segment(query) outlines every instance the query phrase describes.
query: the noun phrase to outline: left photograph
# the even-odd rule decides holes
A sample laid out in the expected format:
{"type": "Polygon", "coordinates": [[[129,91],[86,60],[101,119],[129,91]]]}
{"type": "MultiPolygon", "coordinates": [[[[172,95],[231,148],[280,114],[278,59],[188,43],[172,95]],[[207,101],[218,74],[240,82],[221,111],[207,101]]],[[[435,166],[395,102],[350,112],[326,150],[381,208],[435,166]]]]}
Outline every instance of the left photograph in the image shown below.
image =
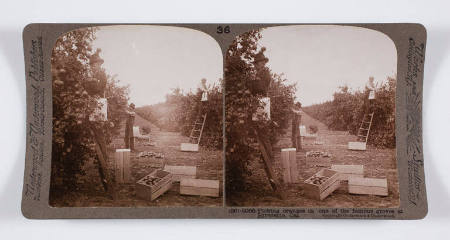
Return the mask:
{"type": "Polygon", "coordinates": [[[223,59],[220,47],[214,39],[205,33],[195,30],[180,27],[125,25],[81,28],[61,35],[55,43],[51,58],[53,106],[52,159],[49,205],[53,207],[103,207],[190,206],[223,207],[223,98],[222,93],[223,59]]]}

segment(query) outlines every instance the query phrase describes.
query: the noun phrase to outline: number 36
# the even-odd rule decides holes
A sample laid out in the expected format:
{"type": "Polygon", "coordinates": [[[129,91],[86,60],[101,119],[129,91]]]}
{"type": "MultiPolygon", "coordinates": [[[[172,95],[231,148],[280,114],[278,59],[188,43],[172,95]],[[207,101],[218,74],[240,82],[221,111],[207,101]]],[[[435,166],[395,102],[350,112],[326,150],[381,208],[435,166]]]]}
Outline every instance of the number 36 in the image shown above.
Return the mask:
{"type": "Polygon", "coordinates": [[[220,26],[217,27],[217,33],[219,34],[226,33],[230,33],[230,25],[229,27],[228,25],[224,27],[220,26]]]}

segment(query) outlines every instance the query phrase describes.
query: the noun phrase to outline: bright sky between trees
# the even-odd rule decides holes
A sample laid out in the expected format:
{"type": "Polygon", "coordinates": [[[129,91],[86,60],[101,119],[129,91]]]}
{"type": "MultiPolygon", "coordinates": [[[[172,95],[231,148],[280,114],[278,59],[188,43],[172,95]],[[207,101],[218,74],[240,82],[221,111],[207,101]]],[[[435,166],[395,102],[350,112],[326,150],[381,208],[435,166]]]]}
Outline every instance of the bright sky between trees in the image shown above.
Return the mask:
{"type": "Polygon", "coordinates": [[[338,87],[346,85],[354,89],[363,89],[371,75],[375,78],[375,83],[380,83],[386,80],[388,76],[396,77],[397,61],[397,52],[393,41],[386,35],[380,32],[364,28],[343,26],[319,25],[315,26],[289,26],[268,28],[262,31],[262,38],[259,43],[267,49],[265,53],[269,60],[268,65],[274,73],[283,73],[290,83],[297,83],[297,99],[305,106],[330,100],[338,87]]]}
{"type": "Polygon", "coordinates": [[[170,93],[171,89],[179,87],[184,91],[195,91],[199,87],[202,78],[206,78],[209,84],[219,84],[219,80],[223,74],[222,54],[218,43],[210,36],[202,32],[186,28],[159,26],[152,26],[121,25],[117,26],[100,27],[96,34],[96,39],[93,44],[95,48],[102,48],[100,56],[105,60],[103,66],[110,75],[117,75],[121,85],[130,85],[130,102],[134,102],[137,107],[147,105],[164,102],[166,94],[170,93]]]}
{"type": "MultiPolygon", "coordinates": [[[[294,26],[272,27],[263,30],[259,44],[267,49],[265,53],[269,60],[268,65],[274,73],[283,73],[290,83],[297,83],[297,98],[305,106],[330,100],[338,87],[346,85],[353,89],[363,89],[371,75],[375,78],[375,83],[381,83],[389,76],[396,76],[397,54],[393,41],[383,33],[364,28],[344,26],[318,25],[309,26],[294,26]]],[[[206,78],[209,84],[218,84],[223,74],[223,59],[219,45],[213,38],[202,32],[190,29],[177,27],[155,26],[120,25],[101,27],[97,32],[93,47],[102,49],[101,56],[105,61],[103,66],[110,75],[117,75],[121,85],[130,85],[130,101],[140,106],[163,102],[171,89],[179,87],[184,91],[196,90],[202,78],[206,78]]]]}

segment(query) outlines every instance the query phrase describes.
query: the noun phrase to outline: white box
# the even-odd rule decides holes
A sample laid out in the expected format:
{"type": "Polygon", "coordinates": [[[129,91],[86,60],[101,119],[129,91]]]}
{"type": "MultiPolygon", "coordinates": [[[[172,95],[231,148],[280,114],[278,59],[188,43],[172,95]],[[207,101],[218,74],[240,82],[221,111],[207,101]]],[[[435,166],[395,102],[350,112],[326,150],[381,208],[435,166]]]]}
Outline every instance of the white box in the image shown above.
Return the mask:
{"type": "Polygon", "coordinates": [[[348,142],[348,149],[351,150],[365,151],[366,149],[366,143],[364,142],[348,142]]]}
{"type": "Polygon", "coordinates": [[[219,188],[220,184],[218,180],[193,179],[189,179],[185,178],[180,180],[180,194],[187,195],[195,195],[204,196],[219,197],[219,188]]]}
{"type": "Polygon", "coordinates": [[[199,150],[199,146],[198,144],[186,143],[181,143],[180,149],[182,150],[180,151],[194,152],[198,152],[199,150]]]}
{"type": "Polygon", "coordinates": [[[171,173],[173,176],[172,178],[174,182],[178,182],[182,179],[185,178],[189,178],[193,179],[196,178],[196,166],[181,166],[165,165],[163,170],[171,173]]]}
{"type": "Polygon", "coordinates": [[[388,194],[388,187],[387,180],[386,178],[382,179],[372,178],[350,177],[348,183],[348,187],[349,193],[354,194],[376,195],[383,196],[387,196],[388,194]]]}

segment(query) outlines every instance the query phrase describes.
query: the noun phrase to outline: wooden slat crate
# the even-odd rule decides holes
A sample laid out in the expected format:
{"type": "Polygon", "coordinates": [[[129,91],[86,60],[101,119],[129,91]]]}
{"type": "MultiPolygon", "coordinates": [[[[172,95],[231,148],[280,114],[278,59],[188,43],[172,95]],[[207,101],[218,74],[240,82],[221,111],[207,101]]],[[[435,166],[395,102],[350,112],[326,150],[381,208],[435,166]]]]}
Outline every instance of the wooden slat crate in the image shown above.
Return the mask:
{"type": "Polygon", "coordinates": [[[348,192],[348,179],[351,177],[364,177],[364,165],[332,165],[330,170],[333,170],[339,173],[339,178],[341,181],[341,185],[338,189],[343,191],[348,192]]]}
{"type": "Polygon", "coordinates": [[[333,192],[340,186],[340,181],[338,172],[332,170],[326,169],[322,169],[311,177],[304,181],[303,185],[304,191],[305,196],[318,200],[323,200],[333,192]]]}
{"type": "Polygon", "coordinates": [[[366,143],[364,142],[348,142],[348,149],[350,150],[365,151],[366,149],[366,143]]]}
{"type": "Polygon", "coordinates": [[[348,181],[349,177],[363,177],[364,175],[364,165],[332,165],[331,168],[331,170],[338,172],[340,176],[339,175],[340,180],[343,180],[348,181]]]}
{"type": "Polygon", "coordinates": [[[136,184],[136,195],[141,198],[152,201],[154,200],[167,191],[172,187],[172,174],[168,172],[161,170],[154,170],[149,174],[139,180],[136,184]]]}
{"type": "Polygon", "coordinates": [[[197,169],[196,166],[181,166],[165,165],[163,170],[171,173],[173,177],[173,182],[180,182],[181,179],[186,178],[192,178],[190,179],[196,178],[196,173],[197,169]]]}
{"type": "Polygon", "coordinates": [[[116,149],[115,156],[115,181],[118,183],[130,183],[131,181],[131,172],[130,153],[130,149],[116,149]]]}
{"type": "Polygon", "coordinates": [[[198,144],[186,143],[181,143],[180,149],[182,150],[180,151],[194,152],[198,152],[199,150],[199,146],[198,144]]]}
{"type": "Polygon", "coordinates": [[[181,179],[180,184],[180,194],[187,195],[197,195],[204,196],[219,197],[219,185],[220,185],[218,180],[193,179],[183,178],[185,179],[181,179]]]}
{"type": "Polygon", "coordinates": [[[349,193],[354,194],[361,194],[372,195],[387,196],[388,194],[388,187],[387,180],[386,178],[382,179],[374,178],[351,177],[350,177],[348,181],[348,187],[349,193]]]}
{"type": "Polygon", "coordinates": [[[286,183],[298,183],[298,168],[296,156],[296,148],[284,148],[286,149],[281,149],[281,161],[283,169],[283,181],[286,183]]]}

